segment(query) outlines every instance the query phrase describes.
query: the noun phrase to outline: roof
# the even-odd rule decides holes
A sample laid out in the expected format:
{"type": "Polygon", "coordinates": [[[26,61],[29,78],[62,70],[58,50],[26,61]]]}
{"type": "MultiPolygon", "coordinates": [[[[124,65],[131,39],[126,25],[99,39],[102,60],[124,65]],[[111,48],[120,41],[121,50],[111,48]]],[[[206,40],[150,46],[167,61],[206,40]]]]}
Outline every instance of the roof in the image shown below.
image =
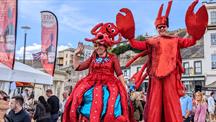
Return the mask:
{"type": "MultiPolygon", "coordinates": [[[[186,59],[199,58],[204,58],[204,39],[202,38],[198,41],[197,42],[195,46],[194,44],[194,46],[182,49],[181,48],[181,53],[182,59],[186,59]]],[[[177,29],[179,30],[170,31],[171,34],[178,35],[180,37],[184,38],[188,38],[190,37],[186,31],[185,29],[177,29]]]]}
{"type": "Polygon", "coordinates": [[[70,51],[74,52],[76,50],[73,48],[69,48],[65,49],[58,52],[70,51]]]}
{"type": "MultiPolygon", "coordinates": [[[[197,41],[195,45],[187,48],[181,49],[181,53],[182,59],[186,59],[199,58],[204,58],[204,38],[202,38],[198,41],[197,41]]],[[[190,36],[185,36],[188,37],[190,36]]]]}
{"type": "Polygon", "coordinates": [[[194,46],[189,48],[183,49],[182,48],[181,53],[182,59],[186,59],[199,58],[204,58],[204,46],[202,45],[196,45],[194,46]]]}
{"type": "Polygon", "coordinates": [[[216,81],[213,82],[205,86],[206,87],[216,87],[216,81]]]}
{"type": "Polygon", "coordinates": [[[10,68],[6,67],[2,64],[0,64],[0,67],[1,71],[0,69],[1,80],[10,81],[15,81],[30,82],[40,84],[52,84],[53,80],[52,82],[53,77],[48,74],[38,70],[32,67],[22,63],[16,61],[14,67],[14,68],[12,71],[10,68]]]}

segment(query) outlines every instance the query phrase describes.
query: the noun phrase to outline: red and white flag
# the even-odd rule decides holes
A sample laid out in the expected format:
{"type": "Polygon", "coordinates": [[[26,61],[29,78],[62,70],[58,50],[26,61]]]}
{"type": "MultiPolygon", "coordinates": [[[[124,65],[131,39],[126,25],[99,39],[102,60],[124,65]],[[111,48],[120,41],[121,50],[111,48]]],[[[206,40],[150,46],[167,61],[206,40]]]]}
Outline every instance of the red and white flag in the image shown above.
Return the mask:
{"type": "Polygon", "coordinates": [[[42,48],[41,52],[44,52],[41,55],[41,62],[43,67],[47,73],[53,76],[54,75],[56,59],[57,50],[58,36],[58,22],[56,16],[52,12],[48,11],[42,11],[41,14],[42,23],[41,24],[42,30],[41,34],[42,44],[42,48]]]}

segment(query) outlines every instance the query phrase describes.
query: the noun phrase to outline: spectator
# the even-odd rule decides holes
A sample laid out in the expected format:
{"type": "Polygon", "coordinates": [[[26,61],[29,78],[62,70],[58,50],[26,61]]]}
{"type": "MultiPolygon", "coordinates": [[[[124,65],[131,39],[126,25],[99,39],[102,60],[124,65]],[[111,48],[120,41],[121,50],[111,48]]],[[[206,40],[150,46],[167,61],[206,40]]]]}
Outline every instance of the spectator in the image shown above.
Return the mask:
{"type": "Polygon", "coordinates": [[[186,94],[180,98],[180,102],[182,111],[183,121],[186,122],[190,122],[191,118],[192,106],[192,98],[190,97],[186,94]]]}
{"type": "Polygon", "coordinates": [[[0,90],[0,122],[3,122],[4,121],[4,117],[6,113],[6,112],[9,108],[9,102],[7,100],[8,96],[7,95],[4,91],[0,90]]]}
{"type": "Polygon", "coordinates": [[[7,118],[8,118],[10,122],[31,122],[31,120],[29,114],[24,110],[22,106],[23,106],[24,100],[22,96],[15,96],[13,97],[12,97],[10,106],[11,108],[11,110],[7,116],[7,118]]]}
{"type": "Polygon", "coordinates": [[[66,102],[68,98],[68,92],[65,92],[61,95],[63,95],[63,100],[61,104],[61,110],[60,108],[61,116],[61,121],[63,118],[64,110],[66,102]]]}
{"type": "Polygon", "coordinates": [[[203,96],[202,92],[198,91],[198,93],[197,91],[195,95],[196,99],[196,104],[193,111],[194,111],[195,115],[194,118],[194,122],[205,122],[206,120],[206,114],[207,108],[207,104],[203,98],[203,96]]]}
{"type": "Polygon", "coordinates": [[[130,98],[133,104],[134,110],[134,119],[137,121],[142,121],[143,117],[142,115],[144,110],[143,111],[144,106],[143,108],[142,103],[140,99],[139,98],[140,93],[138,92],[131,92],[131,94],[130,98]]]}
{"type": "Polygon", "coordinates": [[[37,104],[35,113],[33,119],[37,121],[35,122],[51,122],[51,118],[50,109],[51,109],[49,105],[46,101],[44,97],[42,96],[41,95],[38,99],[38,104],[37,104]]]}
{"type": "Polygon", "coordinates": [[[27,89],[28,88],[24,89],[22,94],[21,94],[24,99],[25,102],[28,98],[29,96],[29,94],[28,92],[30,91],[27,89]]]}
{"type": "Polygon", "coordinates": [[[213,121],[214,119],[215,106],[215,102],[213,96],[214,96],[214,92],[211,92],[210,97],[208,99],[208,111],[210,116],[209,117],[210,121],[213,121]]]}
{"type": "Polygon", "coordinates": [[[24,101],[24,106],[23,106],[25,109],[26,110],[33,115],[35,107],[34,106],[34,96],[30,95],[28,99],[26,99],[25,103],[24,101]]]}
{"type": "Polygon", "coordinates": [[[193,110],[195,110],[196,104],[196,100],[195,93],[196,95],[195,91],[192,96],[192,107],[193,105],[192,109],[191,118],[191,122],[194,122],[194,118],[195,114],[193,110]]]}
{"type": "Polygon", "coordinates": [[[47,89],[49,90],[46,90],[46,94],[48,98],[48,100],[47,101],[51,108],[51,118],[52,122],[57,122],[59,115],[59,100],[57,96],[53,95],[53,93],[51,89],[47,89]]]}

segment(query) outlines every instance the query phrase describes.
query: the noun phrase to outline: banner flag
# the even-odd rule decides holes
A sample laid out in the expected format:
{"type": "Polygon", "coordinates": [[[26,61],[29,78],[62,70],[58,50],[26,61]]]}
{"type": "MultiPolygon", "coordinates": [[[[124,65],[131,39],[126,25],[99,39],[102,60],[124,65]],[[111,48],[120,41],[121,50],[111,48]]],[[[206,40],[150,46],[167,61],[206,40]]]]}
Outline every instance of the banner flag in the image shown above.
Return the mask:
{"type": "Polygon", "coordinates": [[[41,36],[42,44],[41,42],[42,47],[41,54],[41,62],[44,69],[47,73],[53,76],[54,75],[56,59],[57,50],[58,36],[58,24],[57,17],[52,12],[48,11],[42,11],[41,14],[41,21],[42,21],[41,25],[42,29],[41,36]]]}
{"type": "Polygon", "coordinates": [[[15,57],[16,37],[17,15],[17,0],[0,0],[0,63],[4,64],[12,69],[13,69],[14,65],[15,57]]]}

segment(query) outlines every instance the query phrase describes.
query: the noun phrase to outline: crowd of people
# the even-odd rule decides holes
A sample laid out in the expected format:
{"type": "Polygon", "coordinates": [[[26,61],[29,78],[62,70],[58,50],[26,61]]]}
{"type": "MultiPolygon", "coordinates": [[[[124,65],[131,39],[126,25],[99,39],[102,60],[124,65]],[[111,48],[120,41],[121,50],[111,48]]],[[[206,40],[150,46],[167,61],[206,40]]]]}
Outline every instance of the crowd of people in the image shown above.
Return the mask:
{"type": "Polygon", "coordinates": [[[62,94],[63,98],[63,101],[60,101],[58,97],[54,95],[52,90],[50,89],[46,90],[46,96],[39,96],[37,100],[34,99],[34,95],[29,95],[27,89],[25,89],[22,94],[15,96],[13,96],[10,100],[7,94],[3,91],[0,91],[0,122],[31,122],[35,120],[37,122],[57,122],[62,116],[64,112],[64,106],[68,96],[68,95],[67,91],[62,94]]]}
{"type": "Polygon", "coordinates": [[[206,122],[208,119],[208,122],[212,122],[216,121],[215,110],[215,100],[213,96],[214,96],[215,92],[211,92],[210,96],[207,99],[206,97],[202,92],[198,91],[193,94],[193,97],[190,97],[190,96],[186,94],[182,97],[180,99],[181,106],[183,118],[184,122],[206,122]]]}
{"type": "MultiPolygon", "coordinates": [[[[24,90],[20,96],[15,96],[10,99],[4,91],[0,91],[0,122],[30,122],[34,120],[37,122],[56,122],[62,120],[64,112],[64,108],[65,104],[68,99],[68,92],[64,92],[62,95],[63,97],[63,101],[60,101],[58,97],[54,95],[51,89],[47,89],[46,92],[46,96],[39,96],[38,100],[35,100],[33,96],[28,94],[28,90],[24,90]]],[[[202,92],[199,91],[194,93],[192,97],[186,94],[180,98],[181,108],[182,112],[183,122],[212,122],[216,121],[215,100],[214,98],[215,92],[210,92],[210,96],[206,97],[202,92]]],[[[138,122],[144,122],[143,118],[144,108],[146,101],[146,97],[143,91],[135,91],[134,89],[129,91],[129,95],[130,101],[128,104],[132,104],[133,108],[134,119],[138,122]]]]}

